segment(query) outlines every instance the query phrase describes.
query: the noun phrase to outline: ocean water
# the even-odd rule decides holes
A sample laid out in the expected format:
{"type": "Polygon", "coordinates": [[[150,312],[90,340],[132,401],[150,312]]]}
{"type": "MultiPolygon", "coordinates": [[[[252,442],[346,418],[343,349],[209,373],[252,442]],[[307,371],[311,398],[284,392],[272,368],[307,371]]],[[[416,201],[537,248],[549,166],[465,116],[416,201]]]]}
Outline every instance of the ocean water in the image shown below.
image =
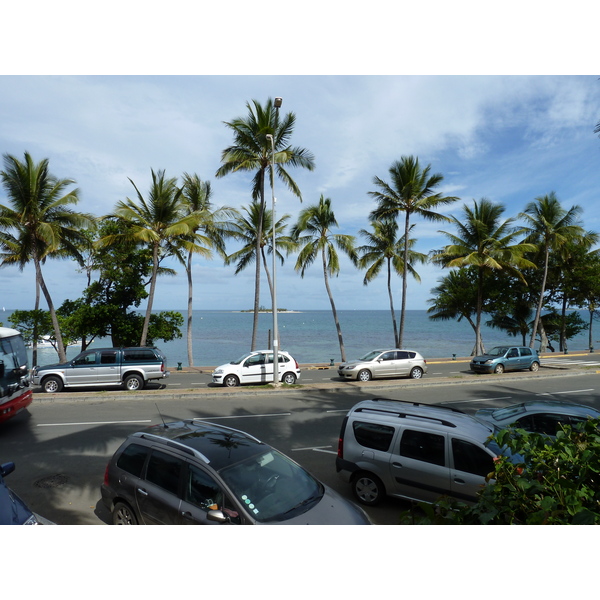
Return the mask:
{"type": "MultiPolygon", "coordinates": [[[[252,312],[216,311],[193,311],[193,349],[195,366],[216,366],[230,361],[250,350],[253,316],[252,312]]],[[[288,351],[301,363],[330,363],[331,359],[338,363],[341,357],[334,320],[330,310],[282,313],[278,314],[279,348],[288,351]]],[[[476,337],[467,321],[432,321],[424,310],[410,310],[406,313],[404,343],[405,348],[417,350],[427,359],[470,356],[476,337]]],[[[385,310],[342,310],[338,312],[347,359],[358,358],[375,348],[394,347],[393,328],[390,312],[385,310]]],[[[184,367],[188,365],[186,333],[184,325],[182,338],[168,343],[159,341],[155,344],[167,355],[169,367],[175,370],[180,362],[184,367]]],[[[501,331],[484,326],[482,332],[484,345],[489,349],[495,345],[510,343],[521,344],[521,338],[511,338],[501,331]]],[[[268,348],[273,323],[271,313],[260,313],[257,349],[268,348]]],[[[588,349],[588,331],[568,341],[569,351],[588,349]]],[[[44,364],[57,361],[54,349],[42,349],[37,362],[44,364]]],[[[110,339],[94,341],[94,346],[111,346],[110,339]]],[[[79,347],[69,347],[67,354],[70,358],[79,352],[79,347]]],[[[600,338],[600,324],[598,329],[593,338],[600,338]]],[[[587,320],[587,314],[582,312],[582,317],[587,320]]],[[[11,313],[7,310],[3,316],[11,313]]],[[[600,342],[595,343],[600,349],[600,342]]]]}

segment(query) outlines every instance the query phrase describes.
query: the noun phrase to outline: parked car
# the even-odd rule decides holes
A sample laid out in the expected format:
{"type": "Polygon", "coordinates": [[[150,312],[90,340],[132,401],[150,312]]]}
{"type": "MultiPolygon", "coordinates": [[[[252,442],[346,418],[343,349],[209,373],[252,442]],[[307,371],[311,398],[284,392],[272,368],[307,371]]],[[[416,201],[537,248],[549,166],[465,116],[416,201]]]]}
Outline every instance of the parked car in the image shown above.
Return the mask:
{"type": "Polygon", "coordinates": [[[443,494],[465,502],[475,502],[477,493],[486,482],[486,476],[494,471],[493,459],[504,453],[491,438],[496,428],[454,408],[378,398],[360,402],[351,409],[342,422],[335,468],[340,477],[352,486],[352,491],[359,502],[366,505],[376,505],[386,496],[433,503],[443,494]]]}
{"type": "Polygon", "coordinates": [[[86,350],[67,363],[47,365],[35,367],[32,380],[34,385],[41,386],[44,391],[50,393],[60,393],[64,388],[87,387],[102,387],[120,385],[131,391],[143,389],[148,381],[161,379],[169,377],[170,373],[167,369],[167,358],[157,347],[130,347],[128,348],[102,348],[86,350]]]}
{"type": "Polygon", "coordinates": [[[15,462],[8,462],[0,465],[0,525],[15,525],[19,524],[28,525],[38,525],[39,523],[37,518],[20,497],[6,485],[4,478],[15,470],[15,462]]]}
{"type": "Polygon", "coordinates": [[[247,433],[207,422],[188,420],[154,426],[129,436],[108,463],[101,489],[103,503],[112,513],[114,524],[327,524],[370,524],[362,509],[343,498],[285,455],[247,433]]]}
{"type": "MultiPolygon", "coordinates": [[[[273,362],[273,350],[261,350],[244,354],[236,360],[218,367],[213,372],[212,377],[213,383],[229,387],[233,387],[248,383],[263,383],[272,382],[274,373],[273,362]]],[[[278,351],[278,373],[280,381],[290,385],[295,383],[300,376],[300,370],[298,362],[288,353],[284,351],[278,351]]]]}
{"type": "Polygon", "coordinates": [[[374,378],[385,377],[407,377],[419,379],[428,371],[426,361],[418,352],[410,350],[390,349],[384,350],[380,349],[371,351],[358,360],[343,362],[338,366],[338,375],[346,379],[353,379],[361,381],[368,381],[374,378]]]}
{"type": "Polygon", "coordinates": [[[494,373],[501,374],[506,371],[515,370],[523,370],[538,371],[540,367],[540,358],[536,350],[528,347],[520,346],[498,346],[483,355],[473,357],[470,363],[471,370],[477,373],[494,373]]]}
{"type": "Polygon", "coordinates": [[[554,401],[542,400],[521,403],[497,409],[486,408],[476,411],[475,416],[481,420],[485,421],[498,428],[505,428],[510,426],[525,429],[526,431],[540,433],[555,436],[560,429],[560,424],[573,426],[590,418],[596,419],[600,417],[600,411],[590,407],[562,401],[554,401]]]}

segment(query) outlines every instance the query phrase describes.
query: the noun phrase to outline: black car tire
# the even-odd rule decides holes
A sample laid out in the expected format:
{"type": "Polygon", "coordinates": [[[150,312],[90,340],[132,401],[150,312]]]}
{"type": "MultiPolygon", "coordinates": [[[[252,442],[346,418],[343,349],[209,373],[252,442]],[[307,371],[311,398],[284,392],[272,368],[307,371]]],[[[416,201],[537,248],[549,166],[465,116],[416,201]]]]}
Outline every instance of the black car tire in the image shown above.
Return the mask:
{"type": "Polygon", "coordinates": [[[228,375],[224,377],[223,382],[223,386],[228,387],[234,387],[239,386],[240,383],[238,377],[234,375],[228,375]]]}
{"type": "Polygon", "coordinates": [[[144,381],[142,377],[136,374],[132,374],[125,377],[124,384],[125,388],[129,391],[135,391],[143,389],[144,385],[144,381]]]}
{"type": "Polygon", "coordinates": [[[416,367],[412,369],[410,373],[410,377],[414,379],[418,379],[422,378],[424,373],[423,371],[420,367],[416,367]]]}
{"type": "Polygon", "coordinates": [[[357,500],[362,504],[368,506],[374,506],[380,503],[385,495],[385,489],[383,484],[379,478],[372,474],[367,472],[361,472],[356,475],[352,481],[352,491],[357,500]]]}
{"type": "Polygon", "coordinates": [[[60,393],[64,386],[62,381],[60,377],[54,376],[49,376],[43,380],[42,385],[44,392],[49,393],[60,393]]]}
{"type": "Polygon", "coordinates": [[[357,375],[357,380],[365,382],[371,380],[372,376],[371,372],[367,369],[362,369],[357,375]]]}
{"type": "Polygon", "coordinates": [[[136,516],[134,512],[129,506],[129,505],[123,502],[117,502],[114,507],[112,513],[112,520],[114,525],[137,525],[138,521],[136,516]]]}
{"type": "Polygon", "coordinates": [[[283,375],[282,381],[286,384],[291,385],[292,385],[296,383],[296,376],[294,373],[288,372],[283,375]]]}
{"type": "Polygon", "coordinates": [[[505,371],[504,365],[501,363],[497,365],[494,370],[494,373],[499,374],[503,374],[505,371]]]}
{"type": "Polygon", "coordinates": [[[540,366],[538,362],[534,361],[531,365],[529,369],[529,370],[533,372],[537,372],[539,370],[540,366]]]}

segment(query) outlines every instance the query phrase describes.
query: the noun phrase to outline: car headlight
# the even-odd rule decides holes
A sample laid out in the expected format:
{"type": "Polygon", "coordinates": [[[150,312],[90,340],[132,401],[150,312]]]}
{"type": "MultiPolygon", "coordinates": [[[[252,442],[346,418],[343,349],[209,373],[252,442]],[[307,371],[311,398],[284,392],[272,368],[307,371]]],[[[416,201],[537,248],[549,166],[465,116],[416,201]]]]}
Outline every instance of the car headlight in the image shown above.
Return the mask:
{"type": "Polygon", "coordinates": [[[218,368],[213,371],[213,374],[219,374],[223,373],[223,369],[219,368],[218,368]]]}

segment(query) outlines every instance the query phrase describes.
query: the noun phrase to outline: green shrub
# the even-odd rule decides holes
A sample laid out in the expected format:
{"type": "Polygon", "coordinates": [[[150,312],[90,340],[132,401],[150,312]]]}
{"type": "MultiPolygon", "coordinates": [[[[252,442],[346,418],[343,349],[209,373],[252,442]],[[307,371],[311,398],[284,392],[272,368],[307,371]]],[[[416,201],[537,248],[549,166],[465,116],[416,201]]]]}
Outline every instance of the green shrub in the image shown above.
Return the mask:
{"type": "Polygon", "coordinates": [[[496,458],[494,471],[488,475],[488,484],[483,487],[475,504],[469,505],[443,498],[434,505],[419,504],[421,515],[417,517],[414,509],[401,515],[401,523],[439,524],[600,524],[600,419],[589,420],[574,427],[564,426],[554,439],[535,433],[528,433],[521,429],[505,429],[496,435],[495,439],[499,446],[508,448],[513,455],[519,455],[518,461],[512,462],[506,457],[496,458]]]}

